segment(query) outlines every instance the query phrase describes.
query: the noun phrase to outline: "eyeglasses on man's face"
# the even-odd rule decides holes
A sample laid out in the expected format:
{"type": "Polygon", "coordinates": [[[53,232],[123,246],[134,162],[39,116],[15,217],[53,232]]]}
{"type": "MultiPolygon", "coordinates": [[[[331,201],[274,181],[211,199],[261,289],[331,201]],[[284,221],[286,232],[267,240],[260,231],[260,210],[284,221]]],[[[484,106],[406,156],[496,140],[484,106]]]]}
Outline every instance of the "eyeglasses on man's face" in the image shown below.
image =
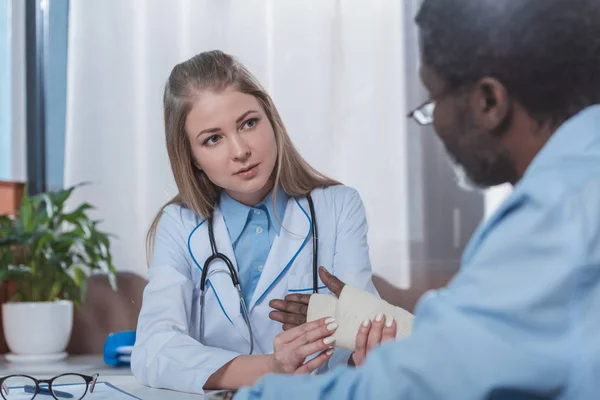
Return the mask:
{"type": "Polygon", "coordinates": [[[424,103],[409,113],[407,117],[413,119],[420,125],[424,126],[429,125],[433,123],[433,116],[435,109],[436,105],[436,101],[432,99],[424,103]]]}
{"type": "Polygon", "coordinates": [[[43,395],[50,396],[57,400],[81,400],[88,392],[93,393],[95,385],[99,375],[97,374],[90,376],[72,373],[67,373],[45,380],[39,379],[26,375],[13,375],[5,376],[0,378],[0,394],[4,400],[31,400],[39,394],[43,395]]]}

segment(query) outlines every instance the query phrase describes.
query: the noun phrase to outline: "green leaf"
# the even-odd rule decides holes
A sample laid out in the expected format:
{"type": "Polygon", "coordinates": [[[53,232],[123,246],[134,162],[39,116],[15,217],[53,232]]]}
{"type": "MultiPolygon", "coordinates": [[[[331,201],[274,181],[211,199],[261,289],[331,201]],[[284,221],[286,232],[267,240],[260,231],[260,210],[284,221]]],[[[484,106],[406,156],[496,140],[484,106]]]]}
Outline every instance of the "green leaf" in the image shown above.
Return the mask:
{"type": "MultiPolygon", "coordinates": [[[[118,289],[117,285],[116,276],[115,274],[110,273],[107,275],[109,283],[112,289],[116,292],[118,289]]],[[[110,266],[109,267],[110,269],[110,266]]]]}
{"type": "Polygon", "coordinates": [[[87,296],[87,279],[83,279],[85,280],[82,280],[80,285],[79,288],[79,298],[80,304],[86,303],[85,302],[85,300],[87,296]]]}
{"type": "Polygon", "coordinates": [[[20,220],[24,230],[29,231],[32,226],[32,222],[33,210],[29,195],[26,192],[23,196],[21,203],[21,207],[19,211],[20,220]]]}
{"type": "Polygon", "coordinates": [[[9,275],[9,270],[7,269],[9,268],[0,270],[0,284],[1,284],[7,279],[9,275]]]}
{"type": "Polygon", "coordinates": [[[44,247],[45,246],[54,239],[54,236],[52,232],[44,232],[39,235],[39,236],[35,238],[34,244],[35,246],[34,248],[33,255],[38,256],[42,251],[44,247]]]}
{"type": "Polygon", "coordinates": [[[94,207],[88,203],[84,203],[76,209],[70,213],[64,214],[61,219],[61,222],[69,222],[72,224],[77,224],[81,219],[81,223],[85,223],[88,221],[85,213],[87,210],[94,209],[94,207]]]}
{"type": "Polygon", "coordinates": [[[52,198],[49,194],[45,193],[40,195],[37,200],[40,202],[40,206],[43,202],[44,208],[40,210],[45,211],[45,214],[41,214],[41,217],[47,219],[48,221],[52,221],[54,219],[57,208],[52,198]]]}
{"type": "Polygon", "coordinates": [[[87,276],[83,270],[78,266],[74,266],[73,269],[74,277],[74,281],[76,286],[79,287],[87,280],[87,276]]]}
{"type": "Polygon", "coordinates": [[[13,229],[14,223],[14,218],[6,215],[0,215],[0,232],[3,232],[8,231],[13,229]]]}
{"type": "Polygon", "coordinates": [[[89,182],[82,182],[66,189],[64,189],[55,193],[54,194],[54,198],[56,206],[61,210],[62,210],[66,201],[71,195],[74,190],[79,187],[84,186],[89,184],[89,182]]]}
{"type": "Polygon", "coordinates": [[[65,294],[67,295],[64,297],[74,302],[76,306],[80,306],[80,293],[78,288],[71,282],[69,282],[69,283],[65,285],[63,289],[65,294]]]}
{"type": "Polygon", "coordinates": [[[74,186],[60,191],[54,194],[54,200],[57,207],[61,209],[64,205],[65,201],[69,198],[76,187],[74,186]]]}
{"type": "Polygon", "coordinates": [[[63,288],[63,283],[60,281],[56,281],[52,286],[49,293],[47,298],[46,301],[53,301],[57,299],[61,293],[61,292],[63,288]]]}

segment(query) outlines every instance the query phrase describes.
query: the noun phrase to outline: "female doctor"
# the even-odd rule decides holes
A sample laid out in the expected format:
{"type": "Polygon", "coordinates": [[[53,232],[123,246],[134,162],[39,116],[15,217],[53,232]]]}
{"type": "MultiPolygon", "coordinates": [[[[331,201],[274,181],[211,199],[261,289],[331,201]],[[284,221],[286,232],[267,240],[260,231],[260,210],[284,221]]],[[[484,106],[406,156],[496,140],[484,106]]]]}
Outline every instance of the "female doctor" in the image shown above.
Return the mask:
{"type": "Polygon", "coordinates": [[[289,294],[329,293],[316,273],[317,262],[346,282],[374,293],[367,243],[367,226],[363,205],[357,192],[317,172],[305,162],[294,147],[270,97],[251,74],[231,56],[217,50],[200,54],[174,67],[167,82],[163,98],[167,151],[179,194],[160,210],[148,233],[148,254],[152,255],[148,284],[144,292],[131,364],[134,375],[145,385],[201,394],[206,389],[233,389],[251,384],[267,373],[307,373],[349,361],[350,353],[339,349],[334,352],[332,334],[338,326],[331,318],[282,329],[282,312],[270,309],[270,301],[281,302],[289,294]]]}

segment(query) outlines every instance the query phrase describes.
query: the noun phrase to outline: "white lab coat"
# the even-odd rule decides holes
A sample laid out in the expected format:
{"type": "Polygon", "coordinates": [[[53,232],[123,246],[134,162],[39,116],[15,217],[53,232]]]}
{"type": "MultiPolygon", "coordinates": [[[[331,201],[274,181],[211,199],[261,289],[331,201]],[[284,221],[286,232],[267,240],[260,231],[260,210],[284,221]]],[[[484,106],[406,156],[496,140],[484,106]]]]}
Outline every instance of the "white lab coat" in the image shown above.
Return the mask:
{"type": "MultiPolygon", "coordinates": [[[[149,283],[145,289],[137,329],[137,335],[131,361],[132,372],[142,383],[149,386],[203,394],[203,387],[207,379],[222,366],[239,355],[248,353],[250,344],[248,330],[241,312],[238,294],[232,283],[227,266],[219,259],[210,265],[205,299],[204,342],[199,343],[200,299],[200,279],[205,260],[212,254],[208,236],[207,223],[187,208],[173,205],[166,208],[158,225],[153,261],[149,271],[149,283]]],[[[306,198],[289,198],[280,233],[274,241],[251,301],[248,305],[254,337],[254,354],[273,353],[273,338],[282,331],[282,324],[269,319],[269,300],[283,298],[290,293],[312,293],[312,242],[310,213],[306,198]]],[[[376,294],[372,281],[367,241],[367,224],[363,206],[357,191],[344,186],[336,186],[312,191],[319,236],[319,264],[346,282],[376,294]]],[[[237,270],[233,247],[223,218],[218,208],[214,212],[214,233],[218,250],[230,258],[237,270]]],[[[338,349],[329,362],[329,366],[347,362],[350,352],[338,349]]],[[[319,279],[320,293],[330,293],[319,279]]]]}

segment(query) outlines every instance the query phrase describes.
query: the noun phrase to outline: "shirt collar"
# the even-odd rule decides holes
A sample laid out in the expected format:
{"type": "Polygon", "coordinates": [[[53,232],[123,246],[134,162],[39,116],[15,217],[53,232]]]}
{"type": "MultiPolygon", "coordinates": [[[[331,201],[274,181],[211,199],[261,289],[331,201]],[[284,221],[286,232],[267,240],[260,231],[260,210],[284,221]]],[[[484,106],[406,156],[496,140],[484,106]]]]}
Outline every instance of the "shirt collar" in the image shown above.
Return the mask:
{"type": "Polygon", "coordinates": [[[279,221],[283,221],[289,197],[283,188],[279,187],[277,191],[277,195],[275,201],[275,211],[273,208],[273,203],[272,198],[273,194],[273,190],[266,196],[260,204],[261,206],[265,208],[268,213],[269,220],[270,224],[275,230],[278,236],[280,233],[281,225],[279,221]]]}
{"type": "Polygon", "coordinates": [[[280,186],[277,191],[277,195],[275,203],[275,209],[277,213],[277,217],[275,217],[272,200],[273,190],[267,194],[263,200],[254,207],[247,206],[235,200],[224,191],[221,193],[219,207],[221,212],[225,220],[226,225],[229,232],[232,243],[235,243],[238,239],[247,223],[250,213],[255,209],[259,208],[266,212],[268,216],[270,224],[279,236],[281,226],[277,219],[282,222],[289,197],[280,186]]]}
{"type": "Polygon", "coordinates": [[[525,176],[529,175],[534,170],[554,163],[559,159],[569,158],[573,156],[579,157],[591,151],[597,151],[596,146],[600,145],[600,105],[594,105],[584,109],[563,123],[553,134],[547,142],[534,158],[527,170],[525,176]]]}
{"type": "Polygon", "coordinates": [[[241,203],[235,200],[224,191],[223,191],[220,197],[220,202],[219,207],[225,221],[232,243],[235,243],[241,234],[245,226],[250,212],[252,208],[241,203]]]}

